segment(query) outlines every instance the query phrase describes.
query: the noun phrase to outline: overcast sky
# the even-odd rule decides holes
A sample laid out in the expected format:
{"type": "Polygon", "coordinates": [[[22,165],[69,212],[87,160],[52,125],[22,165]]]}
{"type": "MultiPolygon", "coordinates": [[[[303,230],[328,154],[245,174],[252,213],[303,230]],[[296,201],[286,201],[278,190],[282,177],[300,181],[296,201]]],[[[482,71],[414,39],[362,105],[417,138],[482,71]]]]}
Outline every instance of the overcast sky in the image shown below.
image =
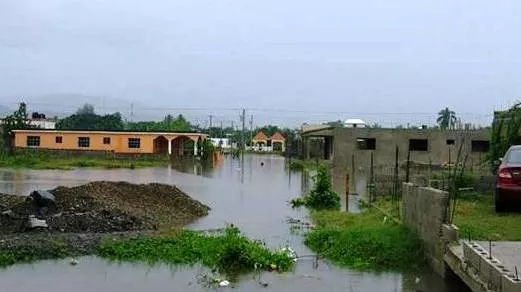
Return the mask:
{"type": "MultiPolygon", "coordinates": [[[[144,107],[183,108],[248,108],[267,121],[293,123],[323,119],[326,112],[343,112],[336,115],[345,118],[363,117],[378,122],[395,119],[391,113],[410,113],[411,123],[448,105],[467,119],[479,122],[487,119],[494,109],[507,106],[521,96],[521,2],[517,0],[505,1],[477,0],[409,0],[324,1],[288,0],[82,0],[1,0],[0,5],[0,98],[7,101],[22,96],[44,96],[56,94],[75,94],[93,96],[106,96],[123,100],[125,112],[131,100],[144,107]],[[292,109],[303,112],[268,112],[259,109],[292,109]]],[[[236,117],[237,112],[220,113],[236,117]]]]}

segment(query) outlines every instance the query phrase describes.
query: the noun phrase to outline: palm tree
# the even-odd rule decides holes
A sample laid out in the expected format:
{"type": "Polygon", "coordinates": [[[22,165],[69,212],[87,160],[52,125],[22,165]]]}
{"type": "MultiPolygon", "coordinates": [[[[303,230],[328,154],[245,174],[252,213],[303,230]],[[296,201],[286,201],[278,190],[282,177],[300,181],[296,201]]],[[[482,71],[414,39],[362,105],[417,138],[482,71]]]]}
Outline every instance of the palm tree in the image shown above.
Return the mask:
{"type": "Polygon", "coordinates": [[[447,106],[446,108],[439,111],[437,121],[441,129],[454,129],[457,121],[456,113],[448,108],[447,106]]]}

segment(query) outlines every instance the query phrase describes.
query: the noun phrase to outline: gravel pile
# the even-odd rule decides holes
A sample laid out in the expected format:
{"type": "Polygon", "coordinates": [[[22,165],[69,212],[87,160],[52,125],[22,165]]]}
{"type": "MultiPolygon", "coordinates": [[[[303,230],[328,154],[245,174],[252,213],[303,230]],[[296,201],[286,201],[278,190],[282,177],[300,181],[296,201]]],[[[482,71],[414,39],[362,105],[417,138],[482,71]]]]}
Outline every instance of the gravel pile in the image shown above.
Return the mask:
{"type": "Polygon", "coordinates": [[[30,215],[47,222],[49,232],[70,233],[102,233],[165,229],[176,228],[208,214],[209,207],[193,199],[174,186],[154,183],[137,185],[125,182],[109,182],[101,181],[75,187],[59,187],[50,191],[54,196],[54,203],[44,207],[27,197],[0,195],[0,232],[4,234],[10,234],[30,231],[27,223],[30,215]]]}

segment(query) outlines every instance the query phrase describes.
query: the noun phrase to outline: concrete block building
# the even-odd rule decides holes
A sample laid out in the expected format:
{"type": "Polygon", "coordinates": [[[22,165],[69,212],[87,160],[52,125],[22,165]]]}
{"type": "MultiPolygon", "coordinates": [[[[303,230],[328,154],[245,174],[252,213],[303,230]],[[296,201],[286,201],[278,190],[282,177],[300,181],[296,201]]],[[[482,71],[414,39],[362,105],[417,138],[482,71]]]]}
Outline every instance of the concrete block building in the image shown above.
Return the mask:
{"type": "Polygon", "coordinates": [[[410,161],[415,164],[440,166],[455,162],[458,151],[461,144],[462,150],[461,160],[467,155],[467,166],[483,165],[490,146],[489,137],[486,130],[452,130],[430,129],[396,129],[374,128],[336,128],[330,127],[302,132],[303,144],[303,154],[304,158],[310,158],[309,147],[311,139],[323,139],[323,144],[321,156],[316,158],[326,161],[331,168],[335,190],[340,193],[346,193],[346,176],[360,173],[367,174],[371,164],[371,154],[373,158],[373,167],[391,167],[395,164],[396,156],[396,150],[398,146],[398,161],[401,166],[405,164],[410,149],[410,161]]]}

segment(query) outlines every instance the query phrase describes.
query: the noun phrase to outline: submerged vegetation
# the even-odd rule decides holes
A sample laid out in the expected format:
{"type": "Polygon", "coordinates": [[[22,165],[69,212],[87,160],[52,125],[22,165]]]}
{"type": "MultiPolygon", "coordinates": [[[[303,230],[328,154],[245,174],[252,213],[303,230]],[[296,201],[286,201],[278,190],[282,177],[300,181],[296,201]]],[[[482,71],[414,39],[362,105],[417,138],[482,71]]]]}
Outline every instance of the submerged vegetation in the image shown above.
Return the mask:
{"type": "Polygon", "coordinates": [[[68,243],[58,237],[54,239],[50,237],[36,238],[39,240],[27,240],[12,246],[4,244],[0,251],[0,267],[5,267],[18,263],[22,263],[48,259],[59,259],[71,256],[94,254],[110,260],[119,261],[140,262],[151,265],[161,263],[175,265],[186,265],[201,264],[219,273],[229,276],[232,280],[237,276],[256,270],[277,271],[283,272],[291,269],[294,263],[293,258],[285,251],[271,251],[260,242],[251,240],[246,237],[235,227],[227,227],[223,233],[213,234],[205,234],[197,231],[183,230],[168,234],[152,235],[142,235],[138,237],[116,239],[109,237],[96,243],[92,248],[86,248],[77,243],[68,243]]]}
{"type": "Polygon", "coordinates": [[[312,161],[314,160],[309,160],[291,159],[291,160],[288,165],[289,169],[292,170],[302,171],[309,170],[313,170],[317,169],[320,165],[320,163],[318,160],[312,161]]]}
{"type": "Polygon", "coordinates": [[[227,227],[223,234],[207,235],[195,231],[183,230],[172,234],[153,237],[143,237],[122,241],[104,241],[98,249],[98,255],[112,260],[145,262],[151,264],[159,263],[176,264],[194,264],[199,263],[225,274],[234,275],[250,272],[256,269],[261,270],[268,270],[287,271],[293,266],[293,259],[284,251],[274,252],[269,250],[260,242],[250,240],[240,233],[239,229],[235,227],[227,227]]]}
{"type": "Polygon", "coordinates": [[[403,226],[385,220],[383,215],[371,207],[358,214],[353,214],[337,211],[318,211],[312,212],[312,217],[318,227],[306,235],[305,242],[313,251],[339,265],[359,270],[396,271],[411,271],[424,265],[423,251],[420,239],[412,232],[403,226]]]}

